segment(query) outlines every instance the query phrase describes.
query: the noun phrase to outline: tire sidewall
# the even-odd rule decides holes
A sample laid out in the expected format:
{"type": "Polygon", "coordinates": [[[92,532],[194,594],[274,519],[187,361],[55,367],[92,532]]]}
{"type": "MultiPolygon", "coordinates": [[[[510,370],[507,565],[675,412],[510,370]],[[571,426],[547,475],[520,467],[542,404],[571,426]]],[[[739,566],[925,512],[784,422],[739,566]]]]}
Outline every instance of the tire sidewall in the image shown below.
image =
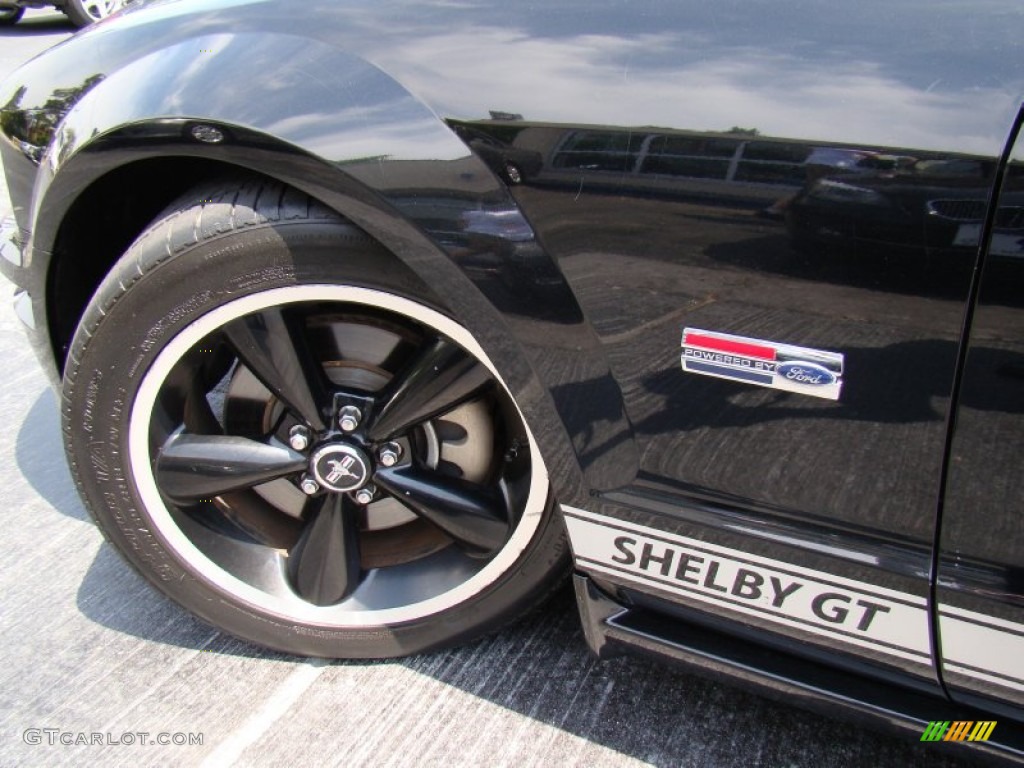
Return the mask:
{"type": "Polygon", "coordinates": [[[551,571],[565,566],[567,551],[564,533],[550,503],[537,529],[514,564],[474,596],[446,610],[402,624],[374,627],[336,628],[287,620],[249,605],[206,580],[159,534],[129,474],[129,421],[138,389],[154,360],[175,335],[203,315],[234,300],[271,289],[310,284],[348,285],[391,293],[439,311],[438,307],[423,299],[424,289],[407,271],[386,268],[393,258],[362,234],[341,222],[305,222],[261,227],[196,244],[169,258],[160,253],[163,242],[144,238],[130,250],[98,290],[74,339],[65,375],[63,413],[66,449],[75,481],[103,532],[131,563],[161,591],[192,612],[235,635],[283,651],[303,655],[366,658],[392,657],[452,645],[495,629],[533,603],[549,583],[551,571]]]}

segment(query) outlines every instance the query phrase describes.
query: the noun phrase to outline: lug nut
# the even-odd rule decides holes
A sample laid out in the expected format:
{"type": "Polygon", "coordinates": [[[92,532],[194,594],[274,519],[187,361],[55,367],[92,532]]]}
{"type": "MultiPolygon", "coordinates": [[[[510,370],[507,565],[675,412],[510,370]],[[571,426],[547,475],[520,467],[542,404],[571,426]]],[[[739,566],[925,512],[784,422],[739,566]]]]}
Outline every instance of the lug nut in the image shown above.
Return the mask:
{"type": "Polygon", "coordinates": [[[355,493],[355,498],[356,502],[362,505],[366,505],[372,502],[376,492],[375,488],[372,484],[364,487],[355,493]]]}
{"type": "Polygon", "coordinates": [[[301,490],[307,495],[314,495],[319,489],[319,484],[311,477],[306,476],[301,480],[300,485],[301,490]]]}
{"type": "Polygon", "coordinates": [[[357,428],[362,417],[360,409],[354,406],[345,406],[339,410],[338,422],[341,429],[346,432],[352,432],[357,428]]]}
{"type": "Polygon", "coordinates": [[[292,427],[289,433],[289,443],[292,449],[300,452],[306,450],[310,443],[310,435],[309,431],[305,426],[297,425],[292,427]]]}
{"type": "Polygon", "coordinates": [[[397,463],[402,453],[402,447],[397,443],[391,442],[382,446],[378,454],[378,458],[381,464],[385,467],[392,467],[397,463]]]}

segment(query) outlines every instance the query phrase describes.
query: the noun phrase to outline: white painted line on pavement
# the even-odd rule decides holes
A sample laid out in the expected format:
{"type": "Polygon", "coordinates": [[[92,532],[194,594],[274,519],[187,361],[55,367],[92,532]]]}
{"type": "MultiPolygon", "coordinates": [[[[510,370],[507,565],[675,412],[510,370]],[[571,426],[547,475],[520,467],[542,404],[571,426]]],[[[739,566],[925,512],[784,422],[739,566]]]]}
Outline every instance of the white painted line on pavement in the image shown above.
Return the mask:
{"type": "Polygon", "coordinates": [[[228,768],[234,764],[248,746],[256,742],[295,702],[313,683],[327,666],[328,662],[321,660],[311,660],[311,662],[300,665],[265,701],[262,707],[257,711],[239,728],[212,751],[201,764],[201,768],[228,768]]]}

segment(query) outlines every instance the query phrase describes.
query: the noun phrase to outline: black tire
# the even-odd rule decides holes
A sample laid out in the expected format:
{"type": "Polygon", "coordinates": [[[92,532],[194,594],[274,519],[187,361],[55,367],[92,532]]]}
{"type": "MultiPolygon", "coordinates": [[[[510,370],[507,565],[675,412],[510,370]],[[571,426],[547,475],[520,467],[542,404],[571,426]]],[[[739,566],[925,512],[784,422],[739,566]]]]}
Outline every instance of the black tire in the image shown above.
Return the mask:
{"type": "Polygon", "coordinates": [[[394,657],[443,647],[496,630],[536,604],[554,589],[567,567],[567,547],[537,447],[506,387],[470,334],[438,309],[419,280],[365,234],[300,193],[263,180],[235,181],[198,188],[149,227],[122,257],[95,293],[74,338],[65,371],[62,413],[66,449],[77,488],[109,541],[152,583],[185,608],[231,634],[293,654],[353,658],[394,657]],[[353,432],[336,427],[344,408],[361,406],[353,432]],[[355,497],[372,494],[363,476],[372,475],[374,500],[360,508],[355,497]],[[319,482],[313,496],[302,495],[303,479],[319,482]]]}
{"type": "Polygon", "coordinates": [[[88,26],[105,18],[123,7],[127,4],[126,0],[65,0],[62,9],[75,26],[80,28],[88,26]]]}
{"type": "Polygon", "coordinates": [[[25,9],[21,7],[0,7],[0,26],[11,26],[15,24],[21,19],[24,14],[25,9]]]}

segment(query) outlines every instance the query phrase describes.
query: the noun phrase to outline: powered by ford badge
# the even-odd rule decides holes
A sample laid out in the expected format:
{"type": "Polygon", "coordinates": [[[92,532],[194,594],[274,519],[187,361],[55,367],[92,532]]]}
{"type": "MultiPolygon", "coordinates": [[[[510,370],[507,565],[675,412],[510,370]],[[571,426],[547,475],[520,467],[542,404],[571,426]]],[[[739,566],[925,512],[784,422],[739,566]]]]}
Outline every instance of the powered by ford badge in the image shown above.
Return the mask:
{"type": "Polygon", "coordinates": [[[842,354],[763,340],[685,327],[682,337],[681,363],[684,371],[833,400],[839,400],[842,383],[844,359],[842,354]]]}

